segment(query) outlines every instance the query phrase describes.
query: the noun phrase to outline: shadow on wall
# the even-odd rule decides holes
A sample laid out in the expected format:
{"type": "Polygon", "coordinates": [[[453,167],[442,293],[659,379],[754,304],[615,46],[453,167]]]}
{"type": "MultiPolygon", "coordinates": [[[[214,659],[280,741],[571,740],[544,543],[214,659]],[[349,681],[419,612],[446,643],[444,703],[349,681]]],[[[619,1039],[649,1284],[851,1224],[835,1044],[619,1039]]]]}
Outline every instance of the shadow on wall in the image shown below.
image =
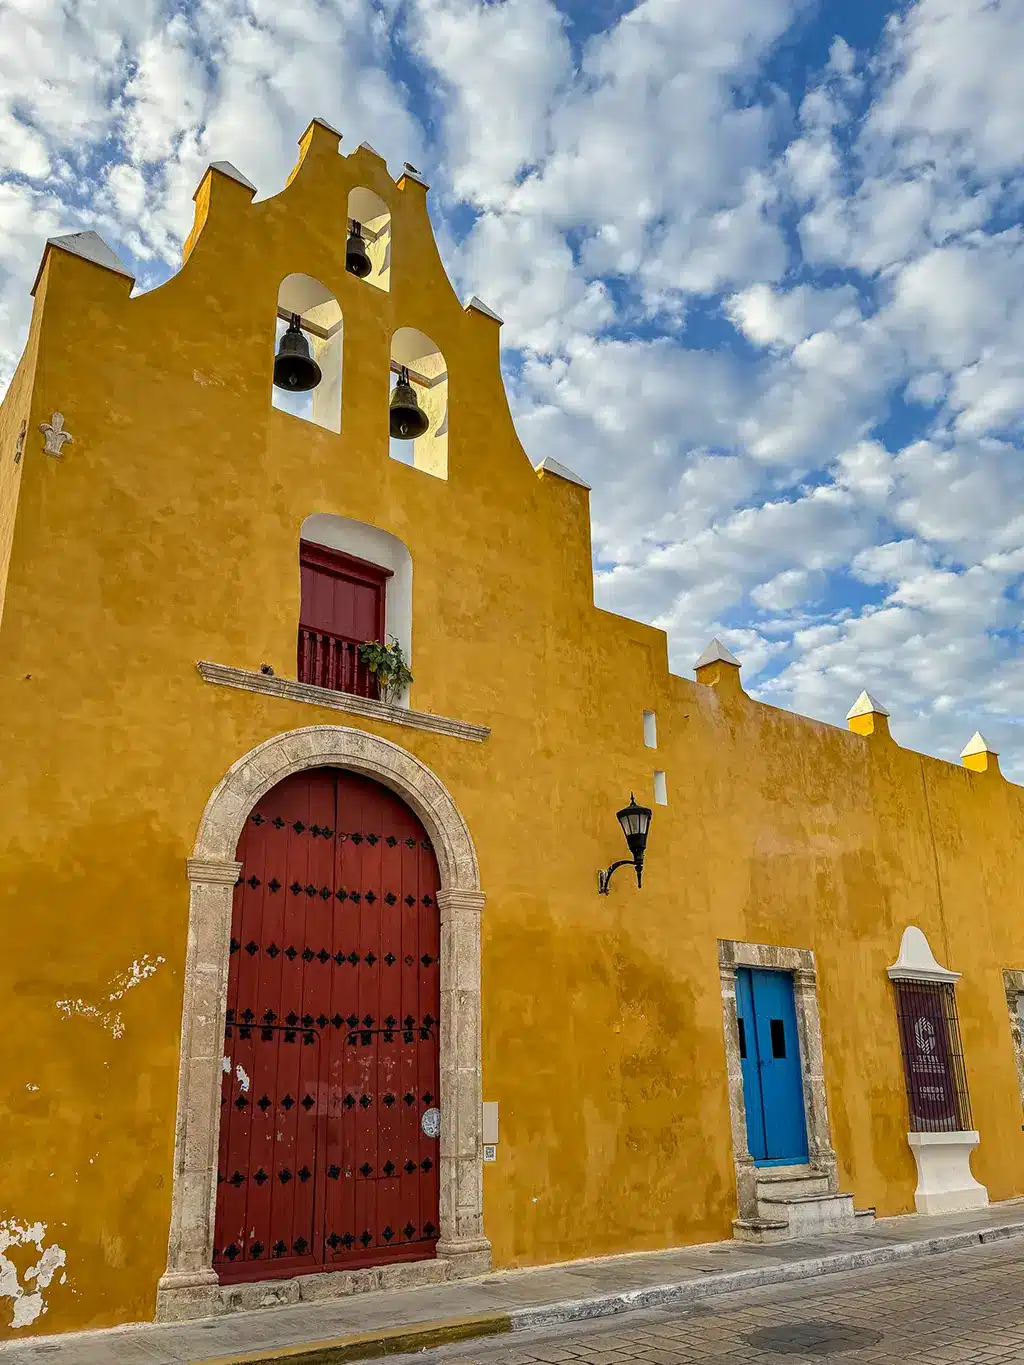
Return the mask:
{"type": "MultiPolygon", "coordinates": [[[[696,1006],[694,977],[675,962],[650,955],[629,930],[587,930],[574,923],[571,935],[551,918],[536,913],[527,923],[506,920],[492,927],[484,965],[488,1013],[495,1019],[517,1018],[517,1027],[498,1038],[485,1036],[484,1068],[496,1093],[515,1092],[505,1102],[505,1149],[516,1163],[503,1193],[508,1207],[501,1212],[488,1204],[488,1228],[498,1264],[516,1266],[580,1256],[653,1249],[730,1237],[736,1199],[729,1134],[728,1086],[720,1016],[702,1024],[696,1006]],[[720,1068],[710,1073],[701,1058],[720,1057],[720,1068]],[[543,964],[544,986],[537,989],[537,964],[543,964]]],[[[717,961],[707,958],[709,989],[718,989],[717,961]]]]}

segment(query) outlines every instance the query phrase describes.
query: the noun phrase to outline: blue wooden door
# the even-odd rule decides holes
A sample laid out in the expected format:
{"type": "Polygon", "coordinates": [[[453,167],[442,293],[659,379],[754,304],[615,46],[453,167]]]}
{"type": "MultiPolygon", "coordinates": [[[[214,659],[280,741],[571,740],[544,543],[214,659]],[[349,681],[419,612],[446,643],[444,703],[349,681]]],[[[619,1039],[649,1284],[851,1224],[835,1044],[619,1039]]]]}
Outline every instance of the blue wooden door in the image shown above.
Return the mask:
{"type": "Polygon", "coordinates": [[[749,1150],[757,1165],[801,1164],[808,1159],[801,1065],[798,1042],[792,977],[789,973],[741,968],[737,970],[737,1008],[744,1099],[749,1150]]]}

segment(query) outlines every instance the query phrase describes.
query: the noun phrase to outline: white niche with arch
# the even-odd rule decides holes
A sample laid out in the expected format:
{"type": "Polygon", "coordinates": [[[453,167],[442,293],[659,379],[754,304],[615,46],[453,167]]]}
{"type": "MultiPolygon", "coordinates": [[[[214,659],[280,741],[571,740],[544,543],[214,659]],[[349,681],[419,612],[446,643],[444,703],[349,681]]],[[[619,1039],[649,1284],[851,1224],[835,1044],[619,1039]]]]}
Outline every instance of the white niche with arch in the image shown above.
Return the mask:
{"type": "MultiPolygon", "coordinates": [[[[394,535],[370,524],[329,513],[315,513],[306,517],[301,526],[301,540],[343,553],[391,571],[385,590],[384,625],[386,638],[394,637],[400,645],[407,662],[412,666],[412,557],[406,545],[394,535]]],[[[408,688],[396,704],[408,707],[408,688]]]]}
{"type": "Polygon", "coordinates": [[[278,300],[275,352],[292,316],[298,316],[303,334],[310,346],[312,357],[320,367],[322,378],[316,387],[305,392],[291,393],[272,385],[272,403],[275,408],[334,432],[341,431],[341,403],[343,330],[341,309],[337,300],[321,282],[305,274],[295,273],[286,277],[280,286],[278,300]]]}
{"type": "Polygon", "coordinates": [[[446,363],[440,350],[432,340],[418,329],[403,327],[393,333],[391,351],[391,389],[392,393],[402,369],[406,369],[419,407],[425,412],[429,420],[429,426],[423,435],[413,440],[390,439],[390,453],[393,458],[439,478],[448,478],[448,376],[446,363]]]}
{"type": "Polygon", "coordinates": [[[363,186],[356,186],[349,193],[347,205],[348,231],[352,231],[354,225],[358,225],[371,265],[370,273],[362,277],[365,282],[385,291],[390,290],[391,244],[391,217],[387,205],[377,194],[363,186]]]}

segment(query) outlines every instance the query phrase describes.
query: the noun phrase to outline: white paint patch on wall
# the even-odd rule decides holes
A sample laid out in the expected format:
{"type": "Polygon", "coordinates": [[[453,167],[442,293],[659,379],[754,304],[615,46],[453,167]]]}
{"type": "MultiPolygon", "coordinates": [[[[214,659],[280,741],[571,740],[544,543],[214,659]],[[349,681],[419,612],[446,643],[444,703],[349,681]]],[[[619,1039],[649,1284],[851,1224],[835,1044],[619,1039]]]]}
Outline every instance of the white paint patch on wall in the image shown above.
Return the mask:
{"type": "Polygon", "coordinates": [[[163,956],[152,958],[147,954],[140,959],[133,961],[130,968],[113,978],[109,984],[109,992],[104,1002],[100,1006],[89,1004],[80,998],[56,1001],[56,1007],[69,1018],[73,1015],[97,1019],[116,1039],[124,1036],[124,1022],[120,1011],[107,1008],[108,1003],[118,1002],[131,990],[154,975],[158,968],[165,960],[163,956]]]}
{"type": "Polygon", "coordinates": [[[11,1299],[13,1306],[13,1314],[9,1325],[15,1328],[29,1326],[48,1310],[45,1291],[49,1289],[57,1272],[61,1271],[59,1283],[64,1284],[67,1278],[63,1268],[66,1264],[66,1252],[54,1242],[44,1247],[47,1225],[42,1222],[23,1224],[14,1219],[0,1219],[0,1299],[11,1299]],[[16,1264],[5,1254],[12,1248],[31,1245],[35,1246],[39,1256],[35,1263],[25,1268],[20,1281],[16,1264]]]}

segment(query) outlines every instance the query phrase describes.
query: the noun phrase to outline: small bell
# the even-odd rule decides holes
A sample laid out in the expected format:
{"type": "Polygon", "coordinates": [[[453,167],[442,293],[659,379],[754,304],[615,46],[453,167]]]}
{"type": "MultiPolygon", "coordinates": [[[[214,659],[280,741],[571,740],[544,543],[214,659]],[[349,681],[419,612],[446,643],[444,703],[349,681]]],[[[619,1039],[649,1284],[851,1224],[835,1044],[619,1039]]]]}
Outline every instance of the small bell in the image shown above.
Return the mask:
{"type": "Polygon", "coordinates": [[[288,328],[281,338],[274,365],[273,382],[275,386],[290,392],[306,392],[318,386],[322,378],[321,369],[311,355],[308,341],[301,330],[299,314],[292,314],[288,328]]]}
{"type": "Polygon", "coordinates": [[[352,220],[346,247],[346,270],[359,278],[364,278],[372,272],[372,264],[366,250],[362,235],[361,224],[352,220]]]}
{"type": "Polygon", "coordinates": [[[430,423],[428,416],[418,405],[409,379],[408,368],[402,367],[390,400],[390,437],[407,441],[421,436],[428,430],[430,423]]]}

